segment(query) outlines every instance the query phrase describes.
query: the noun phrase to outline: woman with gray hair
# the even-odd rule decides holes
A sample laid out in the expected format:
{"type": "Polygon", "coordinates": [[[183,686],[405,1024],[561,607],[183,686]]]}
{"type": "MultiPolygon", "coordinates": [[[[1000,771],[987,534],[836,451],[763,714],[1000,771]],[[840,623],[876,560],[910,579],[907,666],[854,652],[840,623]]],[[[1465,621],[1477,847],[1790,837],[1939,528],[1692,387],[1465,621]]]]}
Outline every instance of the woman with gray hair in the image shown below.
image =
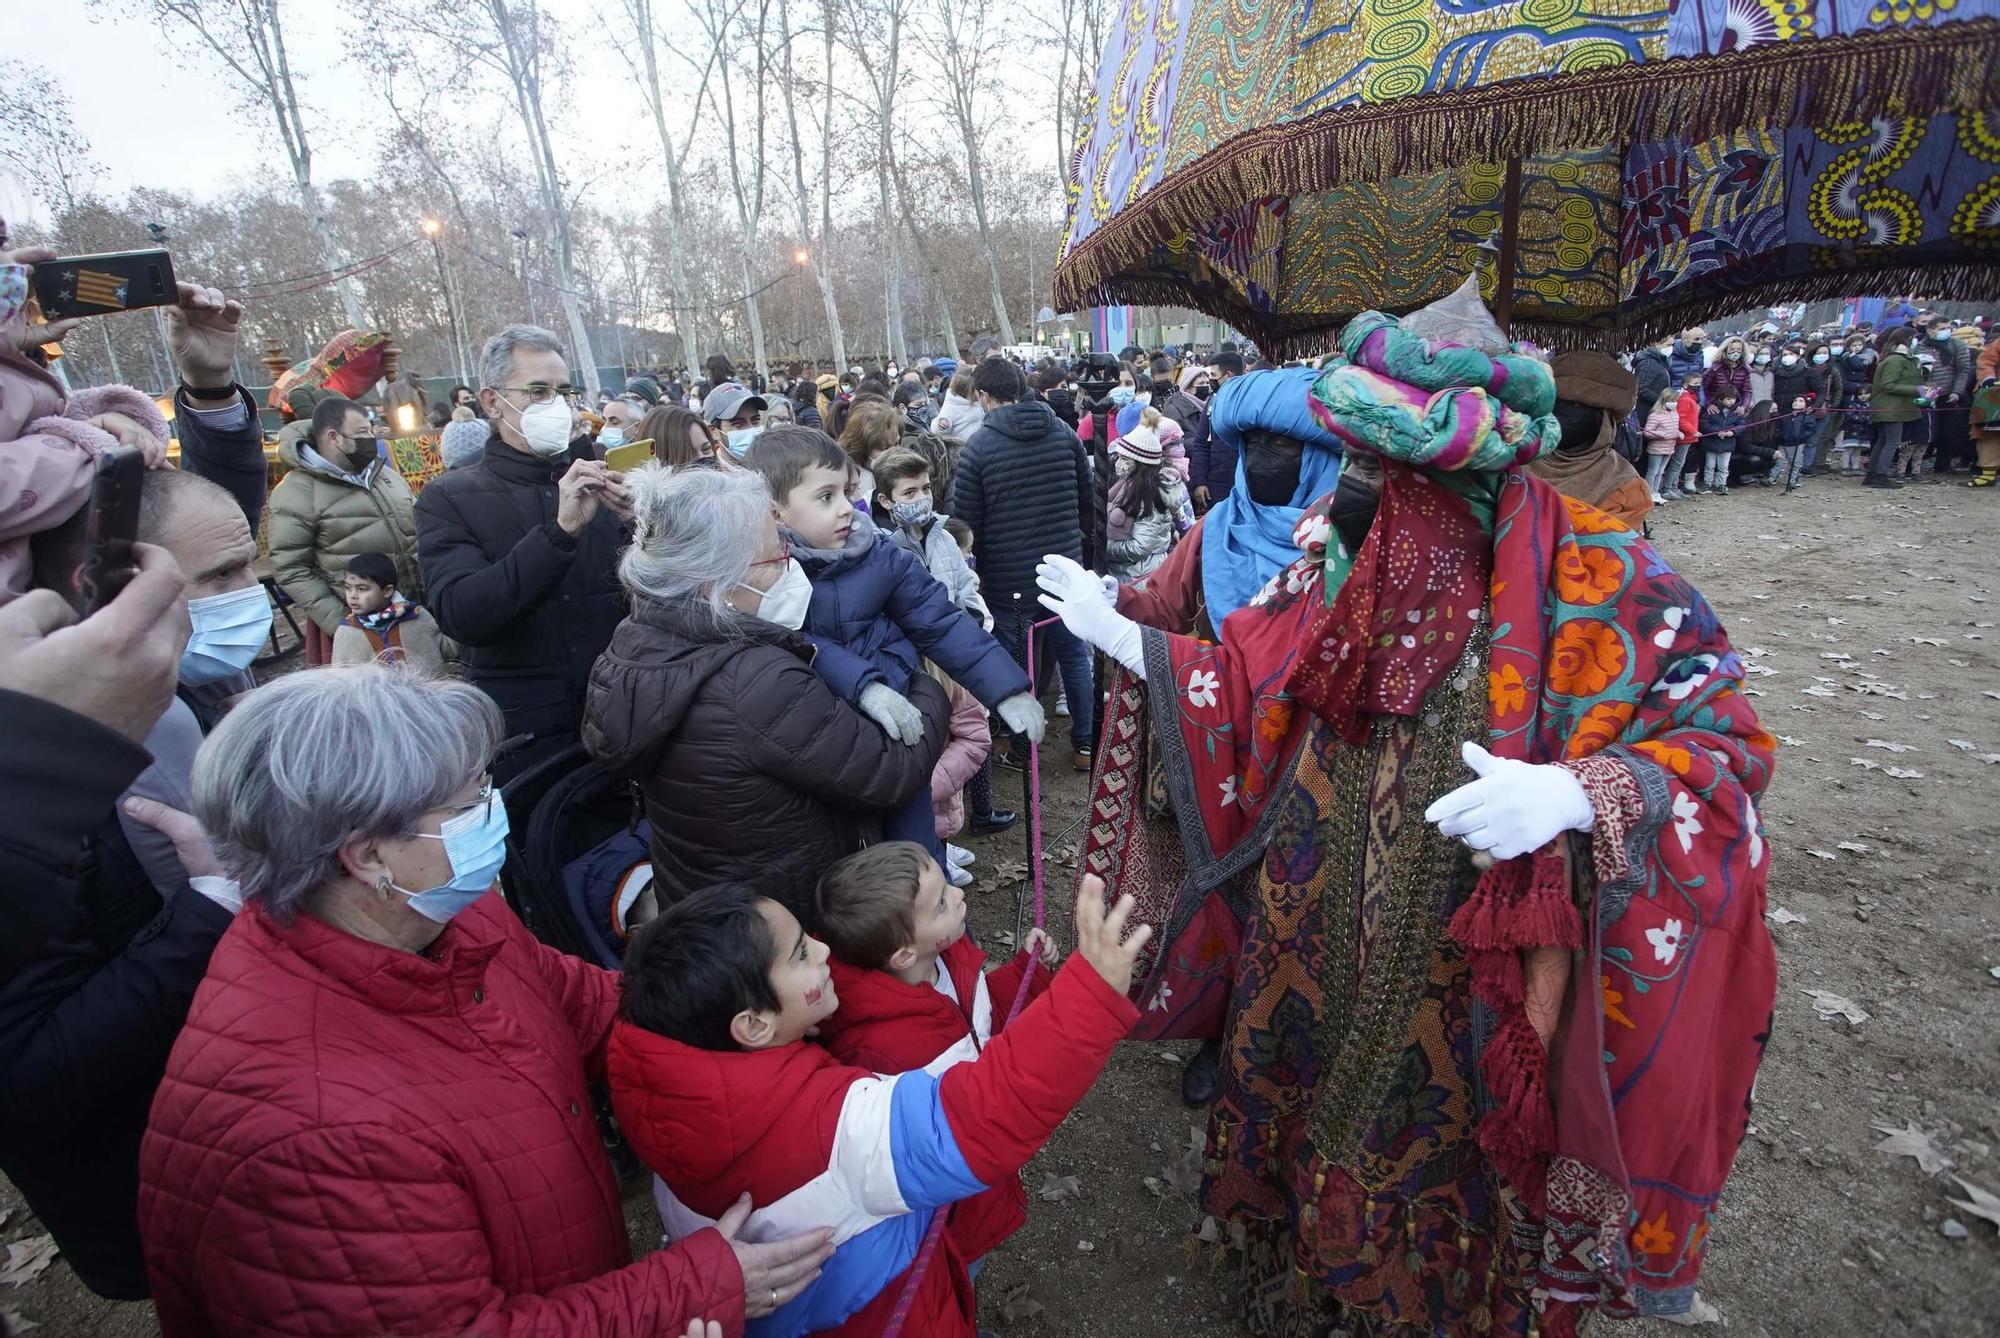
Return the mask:
{"type": "Polygon", "coordinates": [[[140,1158],[139,1225],[162,1333],[654,1332],[702,1336],[770,1312],[799,1291],[827,1255],[825,1231],[756,1246],[736,1239],[748,1202],[708,1230],[632,1263],[624,1216],[585,1082],[599,1076],[618,1000],[616,976],[537,943],[492,888],[505,856],[506,813],[487,773],[502,730],[499,710],[476,688],[375,665],[300,673],[254,692],[206,740],[194,764],[193,802],[215,850],[207,861],[236,882],[246,907],[218,945],[156,1096],[140,1158]]]}
{"type": "Polygon", "coordinates": [[[812,669],[813,645],[798,632],[813,590],[780,539],[771,498],[760,476],[750,471],[678,470],[650,464],[626,475],[635,495],[634,536],[618,567],[632,607],[592,672],[583,731],[584,744],[605,768],[642,784],[658,898],[663,906],[716,883],[742,883],[807,917],[817,879],[837,859],[880,837],[880,821],[926,788],[946,738],[950,704],[934,679],[919,675],[910,696],[924,717],[923,737],[913,746],[891,740],[873,720],[829,690],[812,669]]]}

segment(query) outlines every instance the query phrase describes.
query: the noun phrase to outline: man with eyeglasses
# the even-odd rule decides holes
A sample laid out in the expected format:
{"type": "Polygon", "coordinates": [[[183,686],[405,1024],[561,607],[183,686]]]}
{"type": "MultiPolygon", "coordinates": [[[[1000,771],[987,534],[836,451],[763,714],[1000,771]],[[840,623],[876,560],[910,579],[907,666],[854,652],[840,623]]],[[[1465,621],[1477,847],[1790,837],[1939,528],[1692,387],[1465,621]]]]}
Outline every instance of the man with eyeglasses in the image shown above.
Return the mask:
{"type": "Polygon", "coordinates": [[[574,388],[560,341],[547,329],[515,324],[488,339],[479,358],[479,404],[493,431],[481,459],[432,481],[417,499],[418,560],[431,611],[444,632],[464,647],[468,676],[502,708],[511,743],[494,765],[500,783],[576,740],[591,665],[608,644],[626,604],[614,571],[631,513],[631,495],[622,476],[596,459],[573,459],[570,450],[574,388]]]}

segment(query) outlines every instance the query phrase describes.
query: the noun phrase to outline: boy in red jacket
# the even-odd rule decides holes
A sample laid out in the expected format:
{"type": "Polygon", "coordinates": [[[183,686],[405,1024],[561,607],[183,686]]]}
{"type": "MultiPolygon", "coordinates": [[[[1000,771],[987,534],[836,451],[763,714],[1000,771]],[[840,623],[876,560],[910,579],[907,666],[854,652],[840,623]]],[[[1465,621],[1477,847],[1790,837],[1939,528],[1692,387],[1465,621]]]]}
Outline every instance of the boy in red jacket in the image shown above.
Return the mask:
{"type": "Polygon", "coordinates": [[[835,1013],[839,1000],[825,945],[809,937],[783,905],[736,887],[709,889],[679,903],[635,937],[625,957],[620,1018],[606,1050],[613,1104],[622,1132],[660,1178],[655,1195],[669,1236],[677,1239],[719,1219],[746,1198],[756,1205],[743,1234],[754,1241],[793,1234],[795,1222],[833,1230],[835,1252],[804,1286],[745,1298],[752,1336],[831,1332],[851,1338],[883,1332],[907,1285],[914,1288],[904,1331],[939,1338],[973,1338],[973,1294],[955,1233],[945,1231],[919,1282],[909,1280],[933,1212],[1012,1179],[1080,1099],[1138,1015],[1126,996],[1138,952],[1152,932],[1148,925],[1124,932],[1133,904],[1128,896],[1106,913],[1102,881],[1085,878],[1076,909],[1078,951],[1035,1002],[973,1061],[934,1075],[918,1070],[887,1077],[846,1065],[806,1038],[835,1013]]]}
{"type": "MultiPolygon", "coordinates": [[[[966,899],[927,851],[911,842],[883,842],[845,858],[826,873],[817,890],[819,924],[832,956],[829,965],[841,1005],[819,1028],[819,1040],[839,1061],[882,1074],[922,1069],[935,1075],[977,1058],[1002,1028],[1036,950],[1051,969],[1059,959],[1047,936],[1037,929],[1010,963],[988,974],[985,954],[966,937],[966,899]]],[[[1026,1222],[1026,1196],[1018,1175],[951,1208],[950,1231],[974,1274],[985,1255],[1026,1222]]],[[[1040,971],[1031,985],[1031,1001],[1046,989],[1052,972],[1040,971]]]]}

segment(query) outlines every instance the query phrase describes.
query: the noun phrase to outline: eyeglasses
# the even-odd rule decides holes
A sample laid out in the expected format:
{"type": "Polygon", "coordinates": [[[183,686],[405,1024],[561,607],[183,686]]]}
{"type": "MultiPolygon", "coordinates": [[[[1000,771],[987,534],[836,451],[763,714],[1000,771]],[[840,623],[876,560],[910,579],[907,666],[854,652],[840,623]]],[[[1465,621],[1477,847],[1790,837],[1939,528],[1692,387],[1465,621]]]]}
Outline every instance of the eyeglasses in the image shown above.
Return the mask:
{"type": "Polygon", "coordinates": [[[426,812],[444,813],[450,817],[477,810],[483,810],[491,805],[497,792],[490,772],[488,772],[480,790],[474,799],[462,803],[440,805],[426,812]]]}
{"type": "Polygon", "coordinates": [[[576,403],[582,392],[578,387],[567,384],[552,386],[542,383],[534,383],[523,387],[494,387],[500,393],[525,396],[529,405],[541,405],[549,403],[559,396],[572,405],[576,403]]]}

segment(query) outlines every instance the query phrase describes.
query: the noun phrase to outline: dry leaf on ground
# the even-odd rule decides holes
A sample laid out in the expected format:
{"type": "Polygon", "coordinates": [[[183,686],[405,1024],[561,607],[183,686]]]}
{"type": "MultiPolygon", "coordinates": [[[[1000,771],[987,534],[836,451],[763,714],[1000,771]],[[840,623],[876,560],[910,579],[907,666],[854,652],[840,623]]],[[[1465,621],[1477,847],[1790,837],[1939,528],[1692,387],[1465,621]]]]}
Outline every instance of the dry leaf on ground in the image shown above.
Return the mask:
{"type": "Polygon", "coordinates": [[[1838,843],[1837,849],[1857,853],[1867,853],[1871,851],[1872,847],[1865,843],[1854,841],[1843,841],[1838,843]]]}
{"type": "Polygon", "coordinates": [[[1069,1198],[1081,1198],[1081,1187],[1079,1177],[1072,1175],[1061,1176],[1051,1173],[1046,1176],[1045,1181],[1039,1193],[1041,1200],[1048,1202],[1054,1202],[1069,1198]]]}
{"type": "Polygon", "coordinates": [[[33,1279],[47,1269],[58,1253],[58,1248],[52,1236],[44,1234],[6,1245],[6,1260],[0,1264],[0,1285],[18,1287],[33,1279]]]}
{"type": "Polygon", "coordinates": [[[1805,991],[1813,1000],[1813,1007],[1821,1018],[1830,1019],[1836,1016],[1845,1017],[1851,1025],[1858,1026],[1866,1022],[1870,1016],[1867,1011],[1851,1000],[1829,991],[1810,989],[1805,991]]]}
{"type": "Polygon", "coordinates": [[[1964,1189],[1969,1197],[1965,1200],[1949,1199],[1952,1204],[2000,1228],[2000,1197],[1954,1174],[1953,1178],[1964,1189]]]}
{"type": "Polygon", "coordinates": [[[1003,1295],[999,1311],[1000,1319],[1009,1326],[1043,1313],[1045,1307],[1029,1295],[1030,1285],[1025,1283],[1011,1289],[1003,1295]]]}
{"type": "Polygon", "coordinates": [[[1955,1164],[1930,1134],[1911,1121],[1899,1130],[1896,1126],[1871,1122],[1871,1128],[1887,1136],[1874,1145],[1874,1150],[1893,1156],[1907,1156],[1915,1159],[1925,1175],[1933,1175],[1955,1164]]]}
{"type": "Polygon", "coordinates": [[[1807,923],[1807,917],[1796,913],[1784,907],[1780,906],[1767,911],[1767,918],[1777,924],[1807,923]]]}
{"type": "Polygon", "coordinates": [[[1864,746],[1883,750],[1898,754],[1916,751],[1914,746],[1903,742],[1871,738],[1864,741],[1864,746]]]}

